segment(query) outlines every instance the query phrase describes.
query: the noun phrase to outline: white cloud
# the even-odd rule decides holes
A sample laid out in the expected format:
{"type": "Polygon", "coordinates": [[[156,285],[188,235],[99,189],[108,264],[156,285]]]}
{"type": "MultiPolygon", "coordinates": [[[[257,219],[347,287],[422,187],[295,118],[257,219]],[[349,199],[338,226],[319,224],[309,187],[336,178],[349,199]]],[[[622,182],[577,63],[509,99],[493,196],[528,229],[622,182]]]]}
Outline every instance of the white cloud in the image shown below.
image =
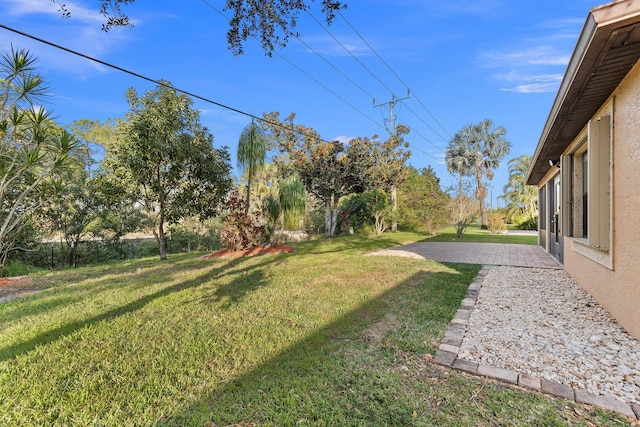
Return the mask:
{"type": "MultiPolygon", "coordinates": [[[[58,5],[51,1],[35,0],[20,0],[19,2],[8,0],[4,0],[0,2],[7,8],[5,13],[17,17],[22,17],[30,15],[38,14],[51,15],[63,19],[58,5]]],[[[97,8],[95,10],[89,9],[76,2],[63,1],[65,8],[69,10],[71,14],[70,20],[77,21],[84,23],[90,23],[94,25],[98,24],[102,21],[97,8]]]]}
{"type": "MultiPolygon", "coordinates": [[[[6,17],[10,18],[6,24],[33,36],[74,51],[99,59],[103,59],[116,49],[122,47],[123,43],[130,37],[130,33],[125,29],[117,29],[105,34],[100,28],[105,19],[99,14],[98,7],[92,8],[85,7],[81,2],[64,1],[65,6],[70,12],[72,16],[68,19],[63,18],[59,10],[59,6],[49,0],[22,0],[18,2],[7,0],[0,0],[0,4],[6,11],[6,17]]],[[[19,41],[13,40],[11,44],[34,51],[37,47],[39,61],[49,69],[71,73],[81,79],[93,74],[107,72],[107,68],[95,62],[90,61],[53,47],[45,49],[42,43],[22,36],[19,41]]],[[[9,49],[9,42],[2,42],[0,47],[5,51],[9,49]]]]}
{"type": "MultiPolygon", "coordinates": [[[[350,56],[350,52],[354,56],[364,56],[372,54],[370,50],[360,39],[356,40],[352,37],[346,36],[335,36],[341,42],[339,43],[331,37],[316,36],[314,37],[301,37],[300,39],[301,43],[308,45],[320,54],[328,56],[350,56]]],[[[306,46],[304,47],[310,52],[311,52],[306,46]]]]}
{"type": "Polygon", "coordinates": [[[549,21],[541,23],[536,29],[531,31],[536,36],[514,41],[510,46],[483,52],[479,55],[478,60],[484,68],[496,70],[493,76],[496,80],[509,83],[508,87],[504,87],[500,90],[528,94],[556,92],[572,53],[580,28],[581,20],[569,18],[549,21]]]}
{"type": "Polygon", "coordinates": [[[570,53],[565,52],[555,47],[546,45],[535,46],[506,52],[496,51],[489,51],[481,55],[481,60],[484,61],[486,66],[494,68],[503,67],[518,67],[530,65],[535,65],[566,66],[570,58],[570,53]]]}

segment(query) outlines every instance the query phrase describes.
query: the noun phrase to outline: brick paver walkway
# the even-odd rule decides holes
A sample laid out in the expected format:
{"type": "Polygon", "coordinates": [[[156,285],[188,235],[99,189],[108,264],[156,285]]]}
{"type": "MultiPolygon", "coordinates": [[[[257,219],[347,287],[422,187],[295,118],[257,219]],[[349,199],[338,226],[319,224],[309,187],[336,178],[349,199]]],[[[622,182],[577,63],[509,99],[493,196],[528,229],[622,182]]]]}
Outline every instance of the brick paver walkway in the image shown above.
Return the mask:
{"type": "Polygon", "coordinates": [[[500,265],[522,267],[535,267],[557,269],[561,269],[557,262],[552,258],[538,245],[483,243],[445,242],[418,242],[374,252],[368,255],[379,255],[402,256],[415,258],[428,259],[444,262],[449,262],[491,265],[500,265]]]}

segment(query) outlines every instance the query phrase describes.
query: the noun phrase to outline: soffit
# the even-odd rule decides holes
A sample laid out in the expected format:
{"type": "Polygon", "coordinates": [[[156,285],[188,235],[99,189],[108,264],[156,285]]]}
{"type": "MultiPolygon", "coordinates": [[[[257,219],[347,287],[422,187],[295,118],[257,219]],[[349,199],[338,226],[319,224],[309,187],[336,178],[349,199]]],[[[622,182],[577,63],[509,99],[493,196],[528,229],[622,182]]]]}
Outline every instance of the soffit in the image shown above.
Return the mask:
{"type": "MultiPolygon", "coordinates": [[[[570,144],[625,77],[640,57],[640,15],[636,13],[633,17],[618,20],[605,26],[599,26],[591,13],[570,63],[537,147],[527,178],[527,184],[536,185],[550,168],[549,159],[557,159],[570,144]]],[[[599,12],[594,8],[592,14],[599,12]]]]}

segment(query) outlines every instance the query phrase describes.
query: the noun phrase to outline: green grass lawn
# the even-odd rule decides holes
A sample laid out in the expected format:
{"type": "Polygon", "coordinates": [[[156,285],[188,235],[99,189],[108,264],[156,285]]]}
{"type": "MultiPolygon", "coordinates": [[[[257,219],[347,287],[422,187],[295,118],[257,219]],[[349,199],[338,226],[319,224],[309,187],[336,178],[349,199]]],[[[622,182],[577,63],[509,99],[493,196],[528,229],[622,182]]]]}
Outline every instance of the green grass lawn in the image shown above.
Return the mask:
{"type": "Polygon", "coordinates": [[[420,240],[426,241],[439,242],[470,242],[493,243],[518,244],[522,244],[537,245],[537,235],[523,235],[501,234],[494,234],[487,230],[482,230],[479,225],[474,224],[469,226],[463,236],[458,238],[454,227],[448,227],[435,236],[420,240]]]}
{"type": "Polygon", "coordinates": [[[423,239],[423,235],[399,233],[380,237],[353,236],[297,244],[297,253],[241,259],[203,259],[193,254],[173,255],[164,263],[153,258],[32,276],[32,283],[46,288],[32,296],[0,305],[0,425],[104,425],[111,426],[158,425],[226,426],[231,425],[460,425],[620,425],[622,419],[613,414],[458,373],[438,366],[429,361],[480,266],[390,257],[363,257],[367,251],[423,239]]]}

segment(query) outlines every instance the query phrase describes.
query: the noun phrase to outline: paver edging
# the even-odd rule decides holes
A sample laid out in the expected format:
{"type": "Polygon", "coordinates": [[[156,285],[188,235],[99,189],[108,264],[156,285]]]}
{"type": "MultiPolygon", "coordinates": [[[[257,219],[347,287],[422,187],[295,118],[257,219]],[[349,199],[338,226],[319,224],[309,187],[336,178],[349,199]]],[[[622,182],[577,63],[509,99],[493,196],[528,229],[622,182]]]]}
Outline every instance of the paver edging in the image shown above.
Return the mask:
{"type": "Polygon", "coordinates": [[[630,418],[640,420],[640,404],[630,405],[615,397],[609,396],[603,396],[574,388],[564,384],[502,368],[484,365],[458,358],[459,349],[467,329],[468,322],[460,322],[464,317],[467,321],[475,305],[482,282],[487,274],[488,270],[487,266],[483,266],[469,288],[470,290],[464,300],[446,331],[442,342],[433,360],[437,364],[470,374],[490,378],[505,383],[519,386],[526,390],[531,390],[566,399],[574,402],[596,406],[619,413],[630,418]]]}

